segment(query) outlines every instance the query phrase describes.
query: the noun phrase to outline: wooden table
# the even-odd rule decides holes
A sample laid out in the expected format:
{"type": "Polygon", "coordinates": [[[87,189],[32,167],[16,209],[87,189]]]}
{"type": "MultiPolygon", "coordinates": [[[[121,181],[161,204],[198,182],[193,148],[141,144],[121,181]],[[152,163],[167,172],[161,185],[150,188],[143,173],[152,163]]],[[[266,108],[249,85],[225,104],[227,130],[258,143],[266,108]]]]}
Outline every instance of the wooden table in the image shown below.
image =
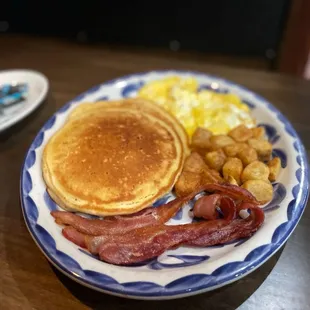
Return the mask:
{"type": "Polygon", "coordinates": [[[85,309],[89,308],[118,309],[188,309],[267,309],[310,309],[310,248],[309,244],[310,226],[310,209],[306,208],[305,212],[297,228],[285,246],[274,256],[256,271],[235,283],[212,292],[184,299],[160,302],[128,300],[99,293],[79,285],[57,271],[50,265],[36,246],[26,228],[22,217],[19,200],[19,178],[21,166],[25,153],[36,133],[53,112],[75,96],[94,85],[133,72],[167,68],[197,70],[221,76],[243,85],[266,97],[290,119],[299,133],[309,153],[310,146],[310,83],[305,81],[282,75],[223,67],[207,64],[201,59],[193,59],[155,52],[88,46],[51,39],[12,37],[0,37],[0,69],[29,68],[40,71],[46,75],[50,82],[50,91],[44,103],[35,113],[0,136],[0,305],[0,309],[85,309]]]}

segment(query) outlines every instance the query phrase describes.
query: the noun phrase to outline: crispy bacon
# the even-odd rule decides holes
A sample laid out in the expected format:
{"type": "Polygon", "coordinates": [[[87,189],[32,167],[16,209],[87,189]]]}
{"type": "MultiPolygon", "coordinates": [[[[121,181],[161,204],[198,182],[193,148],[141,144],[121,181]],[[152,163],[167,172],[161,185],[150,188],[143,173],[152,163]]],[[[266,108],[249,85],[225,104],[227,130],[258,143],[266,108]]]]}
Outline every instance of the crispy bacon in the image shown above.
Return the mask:
{"type": "Polygon", "coordinates": [[[67,239],[76,244],[89,250],[93,254],[98,254],[104,256],[105,248],[115,244],[116,246],[120,245],[121,247],[130,247],[134,252],[136,247],[138,250],[141,244],[141,249],[136,252],[141,254],[141,251],[147,246],[147,250],[155,254],[154,256],[160,255],[162,253],[156,254],[157,248],[163,251],[178,245],[184,240],[190,240],[195,237],[198,238],[200,233],[201,234],[208,231],[209,233],[217,230],[227,225],[227,220],[213,220],[215,221],[202,222],[190,224],[178,225],[158,225],[140,228],[132,231],[130,234],[122,235],[121,234],[113,235],[91,236],[81,233],[74,228],[69,226],[63,228],[63,234],[67,239]]]}
{"type": "Polygon", "coordinates": [[[173,217],[180,208],[199,193],[203,191],[211,192],[215,192],[241,201],[258,204],[255,198],[246,190],[234,185],[207,184],[196,191],[185,197],[178,198],[166,204],[156,208],[150,207],[141,211],[131,215],[107,217],[103,219],[87,219],[70,212],[60,211],[52,211],[51,214],[55,219],[56,223],[63,225],[68,225],[73,227],[85,234],[96,236],[106,234],[111,234],[125,233],[138,228],[166,223],[169,219],[173,217]]]}
{"type": "MultiPolygon", "coordinates": [[[[98,254],[100,250],[101,245],[111,241],[118,243],[122,241],[127,242],[130,238],[129,244],[134,240],[135,244],[141,242],[140,239],[146,239],[155,234],[162,234],[166,233],[175,234],[179,234],[179,231],[183,232],[183,239],[186,232],[185,227],[191,235],[189,238],[194,235],[194,232],[199,233],[200,229],[216,230],[230,223],[235,218],[236,210],[234,203],[231,199],[224,197],[221,201],[221,208],[223,216],[223,219],[193,224],[179,225],[168,226],[162,225],[150,226],[133,230],[128,234],[122,234],[95,236],[84,235],[84,241],[83,239],[83,235],[71,227],[65,227],[63,230],[63,235],[71,241],[79,245],[83,244],[83,247],[87,247],[92,254],[98,254]],[[194,225],[192,229],[190,225],[194,225]]],[[[177,236],[181,238],[181,235],[177,236]]]]}
{"type": "Polygon", "coordinates": [[[187,240],[191,240],[197,238],[202,234],[215,231],[226,225],[226,220],[215,220],[217,221],[204,222],[189,224],[172,226],[162,225],[144,228],[134,234],[134,238],[129,238],[129,236],[113,236],[112,240],[108,240],[101,243],[98,250],[100,259],[113,264],[122,265],[128,265],[146,260],[160,255],[165,251],[171,248],[176,248],[187,240]]]}
{"type": "Polygon", "coordinates": [[[99,257],[104,261],[119,265],[128,265],[146,260],[160,255],[168,249],[175,248],[181,245],[207,246],[224,243],[233,240],[250,236],[260,227],[264,219],[264,214],[262,210],[255,206],[251,207],[251,215],[246,219],[236,219],[227,224],[228,220],[217,220],[181,225],[172,226],[160,225],[151,227],[147,227],[135,233],[134,238],[131,236],[113,236],[113,238],[101,243],[99,247],[99,257]]]}
{"type": "Polygon", "coordinates": [[[227,196],[235,200],[239,200],[243,202],[246,202],[251,203],[255,205],[259,205],[259,203],[256,199],[250,192],[245,189],[235,185],[229,184],[206,184],[199,189],[198,192],[207,191],[205,192],[218,193],[227,196]]]}
{"type": "Polygon", "coordinates": [[[79,246],[83,248],[87,248],[92,254],[98,254],[99,247],[101,243],[106,242],[108,238],[111,238],[111,236],[106,234],[105,235],[97,236],[93,236],[82,233],[75,229],[75,228],[71,226],[67,226],[63,228],[62,233],[65,238],[79,246]]]}
{"type": "Polygon", "coordinates": [[[211,195],[203,196],[197,200],[194,206],[193,212],[195,217],[202,218],[209,220],[213,220],[217,219],[217,211],[216,207],[220,204],[222,197],[221,195],[217,194],[213,194],[211,195]]]}
{"type": "Polygon", "coordinates": [[[71,226],[65,226],[67,227],[63,228],[62,233],[65,238],[79,246],[84,248],[88,248],[87,247],[85,240],[86,235],[82,233],[81,233],[71,226]]]}
{"type": "Polygon", "coordinates": [[[158,224],[163,224],[176,214],[177,211],[181,208],[183,204],[190,200],[193,196],[193,194],[187,197],[178,198],[166,204],[156,208],[150,207],[141,211],[131,215],[107,217],[102,220],[100,219],[87,219],[70,212],[60,211],[52,211],[51,214],[55,219],[56,223],[62,225],[68,225],[73,227],[79,231],[85,234],[97,236],[97,235],[110,234],[125,233],[131,230],[147,226],[158,224]]]}
{"type": "Polygon", "coordinates": [[[258,206],[257,200],[247,191],[234,185],[208,184],[186,197],[179,198],[157,208],[148,208],[133,215],[108,217],[110,218],[90,220],[68,212],[55,211],[51,213],[57,223],[68,225],[63,230],[63,235],[69,240],[80,246],[88,249],[91,253],[96,254],[104,261],[119,265],[128,265],[140,262],[158,256],[168,249],[175,248],[181,245],[198,246],[208,246],[222,243],[250,236],[261,226],[264,220],[264,213],[258,206]],[[200,198],[194,208],[194,214],[212,220],[189,224],[168,226],[163,224],[168,220],[187,202],[201,192],[209,192],[214,194],[200,198]],[[237,213],[243,209],[251,210],[250,215],[245,219],[238,218],[237,213]],[[216,219],[217,207],[221,212],[221,218],[216,219]]]}
{"type": "Polygon", "coordinates": [[[245,219],[236,219],[230,223],[230,224],[211,234],[202,236],[201,237],[187,243],[189,245],[200,246],[204,246],[218,244],[223,243],[237,239],[248,237],[252,235],[264,222],[264,212],[258,207],[252,204],[245,203],[239,206],[239,210],[244,209],[250,209],[251,213],[249,217],[245,219]]]}

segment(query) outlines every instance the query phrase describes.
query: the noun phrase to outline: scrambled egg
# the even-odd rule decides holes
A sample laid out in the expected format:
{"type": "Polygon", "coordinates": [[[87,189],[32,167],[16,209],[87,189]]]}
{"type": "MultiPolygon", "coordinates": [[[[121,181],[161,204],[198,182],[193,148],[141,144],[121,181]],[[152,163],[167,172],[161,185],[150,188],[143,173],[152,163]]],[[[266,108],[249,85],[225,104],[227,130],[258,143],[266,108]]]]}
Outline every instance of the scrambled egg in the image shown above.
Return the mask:
{"type": "Polygon", "coordinates": [[[208,129],[215,134],[227,134],[233,128],[241,124],[245,124],[248,128],[255,126],[255,122],[250,113],[249,107],[241,101],[239,97],[231,93],[223,94],[208,90],[204,90],[198,91],[198,81],[193,78],[181,78],[176,76],[172,76],[163,79],[150,82],[143,86],[138,92],[138,96],[147,99],[155,101],[166,109],[176,117],[186,129],[187,133],[191,136],[197,127],[203,127],[208,129]]]}

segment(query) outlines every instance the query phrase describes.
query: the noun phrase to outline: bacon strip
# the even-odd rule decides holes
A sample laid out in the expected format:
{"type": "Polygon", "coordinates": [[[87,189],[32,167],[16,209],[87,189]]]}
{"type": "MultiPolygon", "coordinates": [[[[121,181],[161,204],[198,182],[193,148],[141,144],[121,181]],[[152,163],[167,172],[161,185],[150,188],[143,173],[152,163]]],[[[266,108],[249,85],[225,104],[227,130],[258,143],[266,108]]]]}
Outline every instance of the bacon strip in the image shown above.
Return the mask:
{"type": "Polygon", "coordinates": [[[264,222],[264,212],[258,207],[254,205],[248,203],[244,203],[239,209],[251,209],[251,215],[246,219],[236,219],[228,225],[213,233],[208,235],[204,235],[198,238],[187,243],[188,245],[199,246],[208,246],[217,244],[224,243],[234,240],[251,236],[264,222]]]}
{"type": "Polygon", "coordinates": [[[160,255],[167,250],[182,245],[208,246],[216,244],[220,244],[240,238],[251,236],[261,225],[264,219],[264,214],[262,210],[253,206],[251,209],[251,216],[244,220],[237,219],[228,224],[226,220],[217,220],[190,224],[173,226],[160,225],[146,228],[138,233],[135,234],[133,238],[129,236],[115,236],[111,239],[101,243],[99,247],[99,256],[101,260],[114,264],[121,265],[128,265],[146,260],[160,255]]]}
{"type": "Polygon", "coordinates": [[[105,242],[111,237],[110,235],[94,236],[87,235],[80,232],[74,228],[70,226],[67,226],[63,228],[62,233],[65,238],[79,246],[83,248],[88,249],[90,253],[94,254],[98,254],[99,247],[101,243],[105,242]]]}
{"type": "Polygon", "coordinates": [[[181,245],[200,246],[208,246],[250,236],[261,226],[264,220],[264,213],[257,205],[257,201],[248,191],[233,185],[208,184],[186,197],[179,198],[157,208],[148,208],[133,215],[112,217],[101,220],[90,220],[68,212],[55,211],[51,213],[57,223],[68,225],[63,230],[63,235],[69,240],[80,246],[88,249],[91,253],[96,254],[104,261],[119,265],[128,265],[156,257],[168,249],[175,248],[181,245]],[[172,217],[184,204],[202,191],[217,193],[199,199],[196,204],[196,210],[200,215],[213,220],[181,225],[167,226],[163,224],[172,217]],[[237,212],[243,209],[251,209],[250,216],[245,219],[236,218],[237,212]],[[215,219],[216,210],[218,206],[221,210],[223,219],[215,219]]]}
{"type": "Polygon", "coordinates": [[[202,218],[209,220],[213,220],[217,219],[217,210],[216,208],[219,204],[221,202],[222,196],[218,194],[214,194],[210,195],[204,196],[197,200],[194,206],[193,211],[195,217],[202,218]]]}
{"type": "Polygon", "coordinates": [[[256,199],[250,192],[245,189],[235,185],[229,184],[206,184],[199,189],[198,192],[205,191],[213,193],[218,193],[229,197],[235,200],[239,200],[241,201],[250,203],[255,205],[259,205],[259,203],[256,199]]]}
{"type": "Polygon", "coordinates": [[[88,248],[87,247],[85,240],[86,235],[82,233],[81,233],[74,228],[70,226],[66,226],[68,227],[63,228],[62,233],[65,238],[79,246],[84,248],[88,248]]]}
{"type": "Polygon", "coordinates": [[[131,215],[108,217],[102,220],[100,219],[87,219],[70,212],[60,211],[52,211],[51,214],[55,219],[56,223],[63,225],[68,225],[73,227],[84,234],[97,236],[105,234],[122,234],[138,228],[166,223],[169,219],[173,217],[182,206],[202,191],[215,192],[228,196],[234,199],[240,200],[251,203],[258,204],[255,198],[246,190],[234,185],[207,184],[196,191],[185,197],[178,198],[166,204],[156,208],[150,207],[141,211],[131,215]]]}
{"type": "Polygon", "coordinates": [[[68,225],[73,227],[82,233],[96,236],[106,234],[113,235],[111,234],[125,233],[134,229],[157,224],[163,224],[173,217],[182,206],[185,203],[191,199],[193,195],[189,196],[190,197],[179,198],[159,207],[150,207],[132,215],[108,217],[102,220],[100,219],[87,219],[85,218],[70,212],[60,211],[52,211],[51,214],[55,219],[56,223],[62,225],[68,225]]]}
{"type": "MultiPolygon", "coordinates": [[[[134,230],[132,230],[130,234],[120,235],[110,235],[94,236],[84,235],[80,233],[72,227],[65,227],[63,230],[63,235],[69,240],[75,243],[80,246],[87,247],[89,251],[93,254],[98,254],[100,249],[101,245],[107,242],[114,242],[117,244],[122,241],[126,243],[128,242],[128,238],[130,243],[135,242],[139,243],[141,238],[146,239],[155,234],[161,233],[165,232],[174,234],[184,230],[185,227],[189,228],[192,224],[195,231],[200,227],[208,228],[212,230],[216,230],[228,224],[235,218],[236,212],[235,204],[230,198],[224,197],[221,201],[221,208],[223,215],[223,219],[206,222],[191,224],[181,225],[176,225],[170,226],[162,225],[150,226],[134,230]]],[[[194,232],[191,232],[192,237],[194,232]]]]}
{"type": "Polygon", "coordinates": [[[119,265],[128,265],[139,262],[158,256],[167,250],[182,245],[201,246],[208,246],[223,243],[250,236],[261,226],[264,220],[264,214],[261,209],[248,203],[239,205],[238,209],[251,209],[251,215],[246,219],[234,219],[235,210],[229,211],[232,206],[229,199],[226,200],[222,199],[221,208],[224,214],[224,219],[181,225],[175,225],[171,226],[163,225],[156,225],[133,230],[130,234],[118,235],[89,236],[81,233],[71,227],[65,227],[63,233],[66,238],[80,246],[85,247],[93,254],[99,254],[100,259],[107,262],[119,265]]]}

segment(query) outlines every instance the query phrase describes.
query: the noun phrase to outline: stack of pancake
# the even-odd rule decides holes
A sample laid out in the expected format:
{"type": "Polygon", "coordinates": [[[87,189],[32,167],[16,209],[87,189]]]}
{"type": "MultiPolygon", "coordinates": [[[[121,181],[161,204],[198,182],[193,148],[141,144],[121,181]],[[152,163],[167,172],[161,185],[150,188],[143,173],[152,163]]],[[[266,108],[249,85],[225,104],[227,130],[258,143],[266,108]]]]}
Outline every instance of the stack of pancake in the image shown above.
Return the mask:
{"type": "Polygon", "coordinates": [[[63,127],[55,133],[45,146],[42,165],[43,169],[43,177],[46,183],[48,192],[58,205],[67,210],[105,216],[121,214],[130,214],[138,211],[150,205],[160,197],[171,190],[181,172],[185,158],[188,154],[188,137],[182,126],[172,115],[154,103],[143,99],[127,99],[123,100],[91,103],[82,103],[72,111],[63,127]]]}

